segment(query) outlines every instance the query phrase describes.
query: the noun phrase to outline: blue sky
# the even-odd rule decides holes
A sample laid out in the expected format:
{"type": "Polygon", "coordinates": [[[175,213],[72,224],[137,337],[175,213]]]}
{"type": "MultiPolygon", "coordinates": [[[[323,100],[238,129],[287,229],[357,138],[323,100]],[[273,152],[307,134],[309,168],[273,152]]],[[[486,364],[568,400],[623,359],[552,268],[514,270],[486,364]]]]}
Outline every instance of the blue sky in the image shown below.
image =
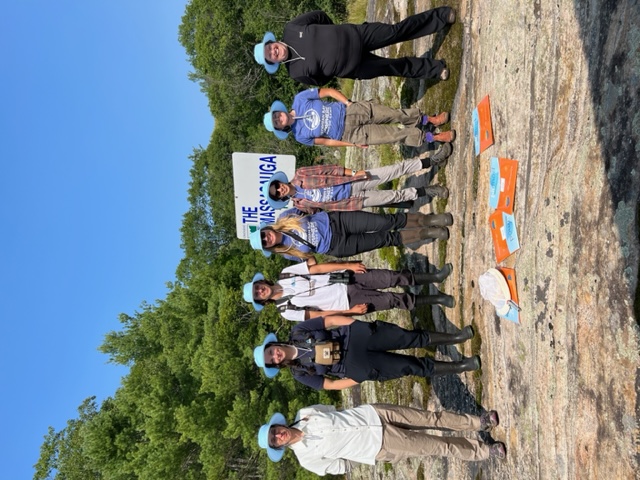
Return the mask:
{"type": "Polygon", "coordinates": [[[107,1],[24,0],[4,3],[0,17],[1,78],[0,101],[1,157],[0,190],[2,276],[0,280],[0,312],[3,329],[0,335],[2,435],[3,479],[31,479],[40,445],[49,425],[61,430],[85,397],[96,395],[99,401],[115,392],[125,369],[106,363],[108,358],[97,351],[105,333],[119,328],[118,313],[133,313],[143,301],[151,302],[166,295],[165,283],[174,279],[174,271],[182,255],[179,230],[186,203],[190,163],[188,156],[196,146],[207,146],[214,125],[205,97],[186,75],[192,69],[176,36],[186,1],[115,0],[107,1]]]}

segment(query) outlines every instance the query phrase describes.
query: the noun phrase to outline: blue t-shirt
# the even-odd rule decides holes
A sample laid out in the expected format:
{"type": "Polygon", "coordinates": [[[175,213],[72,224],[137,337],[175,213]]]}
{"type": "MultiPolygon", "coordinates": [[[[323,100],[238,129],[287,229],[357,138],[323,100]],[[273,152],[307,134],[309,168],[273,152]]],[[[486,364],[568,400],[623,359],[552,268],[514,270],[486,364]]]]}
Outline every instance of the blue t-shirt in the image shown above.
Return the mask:
{"type": "Polygon", "coordinates": [[[319,202],[323,203],[342,200],[350,198],[351,194],[351,186],[350,182],[345,184],[311,189],[305,189],[295,186],[296,192],[294,198],[306,199],[315,202],[319,202]]]}
{"type": "Polygon", "coordinates": [[[311,89],[300,92],[296,95],[293,102],[292,108],[295,112],[296,119],[291,128],[295,138],[299,142],[306,145],[313,146],[315,138],[328,138],[336,140],[341,140],[344,130],[344,122],[346,114],[346,106],[340,102],[325,102],[319,99],[318,94],[318,89],[311,89]]]}
{"type": "MultiPolygon", "coordinates": [[[[321,212],[311,215],[304,215],[300,210],[293,208],[282,213],[281,216],[294,215],[301,216],[302,231],[293,232],[317,248],[312,249],[306,245],[294,239],[283,232],[283,237],[282,244],[286,247],[294,247],[304,253],[325,253],[329,250],[332,238],[332,234],[329,223],[329,215],[325,212],[321,212]]],[[[283,254],[285,258],[296,261],[301,261],[302,259],[291,255],[283,254]]]]}

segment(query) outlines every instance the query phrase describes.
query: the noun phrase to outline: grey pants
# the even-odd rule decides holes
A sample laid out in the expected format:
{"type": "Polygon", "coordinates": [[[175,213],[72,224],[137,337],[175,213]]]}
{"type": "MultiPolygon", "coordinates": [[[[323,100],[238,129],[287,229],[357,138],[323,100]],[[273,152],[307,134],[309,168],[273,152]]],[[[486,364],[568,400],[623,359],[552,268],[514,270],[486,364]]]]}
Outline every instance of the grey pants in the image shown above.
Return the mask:
{"type": "Polygon", "coordinates": [[[446,456],[468,461],[476,461],[488,459],[490,455],[489,445],[474,439],[456,436],[438,436],[425,433],[425,429],[431,428],[446,429],[456,431],[479,431],[481,427],[480,417],[464,414],[458,414],[445,411],[433,412],[395,405],[376,404],[372,405],[382,422],[383,428],[383,438],[381,450],[376,457],[377,460],[394,463],[400,460],[412,457],[431,456],[446,456]]]}
{"type": "Polygon", "coordinates": [[[363,273],[354,274],[355,283],[347,285],[347,293],[350,307],[360,304],[368,304],[371,311],[379,311],[397,308],[407,310],[412,310],[415,306],[415,294],[404,292],[393,292],[382,290],[399,286],[406,286],[415,285],[413,274],[408,271],[395,271],[383,269],[370,269],[363,273]]]}
{"type": "Polygon", "coordinates": [[[403,143],[409,146],[420,147],[424,141],[424,134],[419,127],[421,113],[417,108],[405,109],[395,109],[368,101],[353,102],[346,109],[344,132],[341,140],[357,144],[373,145],[391,143],[403,143]]]}
{"type": "Polygon", "coordinates": [[[352,185],[351,197],[363,197],[363,207],[372,207],[413,200],[417,198],[417,189],[412,187],[399,190],[380,190],[376,188],[382,184],[405,175],[419,171],[423,168],[421,160],[417,159],[413,159],[396,163],[392,165],[366,170],[369,174],[370,180],[353,182],[352,185]]]}

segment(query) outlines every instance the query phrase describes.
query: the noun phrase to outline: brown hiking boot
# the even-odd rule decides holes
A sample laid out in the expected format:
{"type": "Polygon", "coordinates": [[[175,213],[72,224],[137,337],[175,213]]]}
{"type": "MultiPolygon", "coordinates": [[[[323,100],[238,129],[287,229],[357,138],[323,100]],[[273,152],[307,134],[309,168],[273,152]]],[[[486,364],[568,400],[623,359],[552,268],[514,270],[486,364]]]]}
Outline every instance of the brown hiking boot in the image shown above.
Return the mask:
{"type": "Polygon", "coordinates": [[[427,115],[423,116],[423,126],[427,123],[431,123],[435,126],[440,126],[448,122],[449,122],[449,113],[447,112],[441,112],[440,114],[433,116],[429,116],[427,115]],[[426,116],[426,122],[424,121],[426,116]]]}
{"type": "Polygon", "coordinates": [[[506,457],[506,447],[504,443],[502,442],[498,442],[491,444],[489,447],[490,453],[490,457],[494,457],[500,459],[505,459],[506,457]]]}
{"type": "Polygon", "coordinates": [[[454,141],[456,137],[456,130],[450,130],[450,131],[434,134],[431,132],[427,132],[425,135],[425,141],[431,143],[436,142],[440,142],[449,143],[454,141]]]}
{"type": "Polygon", "coordinates": [[[480,415],[481,429],[483,431],[488,432],[499,424],[499,419],[497,411],[491,410],[492,411],[485,412],[480,415]]]}

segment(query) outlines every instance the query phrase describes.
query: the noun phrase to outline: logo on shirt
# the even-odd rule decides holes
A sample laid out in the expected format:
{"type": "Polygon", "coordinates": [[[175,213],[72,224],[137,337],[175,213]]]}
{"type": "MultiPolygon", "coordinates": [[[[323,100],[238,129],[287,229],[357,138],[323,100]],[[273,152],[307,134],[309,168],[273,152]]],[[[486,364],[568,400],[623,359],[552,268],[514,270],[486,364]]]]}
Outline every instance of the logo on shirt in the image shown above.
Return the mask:
{"type": "Polygon", "coordinates": [[[310,109],[305,112],[304,117],[304,123],[305,127],[312,131],[318,127],[320,123],[320,116],[317,111],[313,109],[310,109]]]}

